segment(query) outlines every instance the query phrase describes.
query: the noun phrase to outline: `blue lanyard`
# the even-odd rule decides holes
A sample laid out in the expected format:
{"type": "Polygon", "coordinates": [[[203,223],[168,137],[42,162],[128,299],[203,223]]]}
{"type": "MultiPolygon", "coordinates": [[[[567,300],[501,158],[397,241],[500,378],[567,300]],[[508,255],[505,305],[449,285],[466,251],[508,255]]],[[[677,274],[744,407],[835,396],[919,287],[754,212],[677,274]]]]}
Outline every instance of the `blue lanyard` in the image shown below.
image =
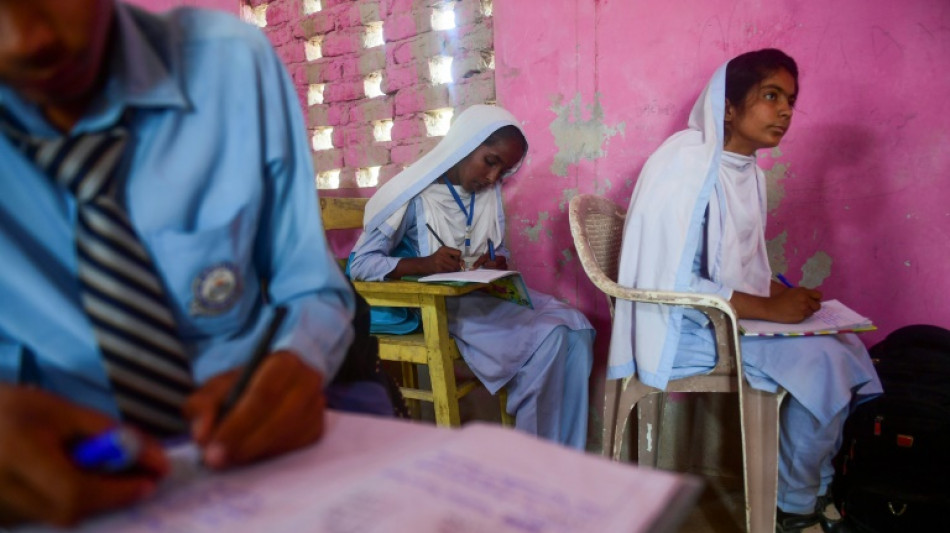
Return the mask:
{"type": "Polygon", "coordinates": [[[449,189],[454,199],[464,215],[466,216],[467,223],[465,237],[466,254],[470,246],[471,234],[471,229],[473,220],[475,196],[475,192],[471,194],[470,205],[467,211],[461,198],[461,197],[447,178],[442,178],[449,189]]]}

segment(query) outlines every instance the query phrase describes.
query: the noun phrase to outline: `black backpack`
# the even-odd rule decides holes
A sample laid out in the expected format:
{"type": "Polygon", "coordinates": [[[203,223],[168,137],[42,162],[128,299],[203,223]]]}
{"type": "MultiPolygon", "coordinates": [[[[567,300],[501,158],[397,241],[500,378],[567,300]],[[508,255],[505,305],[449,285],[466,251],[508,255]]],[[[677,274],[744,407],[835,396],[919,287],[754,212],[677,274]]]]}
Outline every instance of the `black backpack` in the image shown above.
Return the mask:
{"type": "Polygon", "coordinates": [[[916,325],[899,328],[869,350],[883,385],[884,394],[858,406],[847,419],[841,449],[835,459],[836,472],[832,490],[840,512],[852,527],[861,533],[950,531],[950,436],[950,331],[936,326],[916,325]]]}

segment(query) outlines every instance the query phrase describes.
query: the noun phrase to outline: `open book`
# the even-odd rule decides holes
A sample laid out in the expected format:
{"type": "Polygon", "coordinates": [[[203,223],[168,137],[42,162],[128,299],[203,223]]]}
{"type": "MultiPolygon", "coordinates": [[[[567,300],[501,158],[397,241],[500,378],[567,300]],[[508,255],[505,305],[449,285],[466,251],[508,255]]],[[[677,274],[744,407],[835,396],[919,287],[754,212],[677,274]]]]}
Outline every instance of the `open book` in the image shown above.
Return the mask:
{"type": "MultiPolygon", "coordinates": [[[[72,533],[300,533],[414,533],[418,532],[575,533],[622,531],[633,533],[674,533],[700,492],[700,481],[688,476],[608,461],[496,425],[469,424],[460,429],[448,429],[398,420],[327,411],[324,437],[317,444],[273,459],[225,471],[212,471],[201,466],[194,445],[169,450],[173,473],[150,498],[128,508],[94,518],[79,525],[72,533]]],[[[66,533],[60,528],[28,526],[11,530],[15,533],[66,533]]]]}
{"type": "Polygon", "coordinates": [[[862,316],[836,300],[823,301],[821,309],[802,322],[794,324],[786,324],[760,320],[740,319],[739,324],[742,335],[749,336],[799,336],[822,335],[855,332],[869,331],[877,329],[868,318],[862,316]]]}
{"type": "Polygon", "coordinates": [[[496,297],[533,309],[533,304],[525,284],[519,272],[510,270],[477,269],[473,270],[435,274],[419,278],[417,281],[431,283],[446,283],[451,284],[460,283],[485,283],[489,285],[482,290],[496,297]]]}

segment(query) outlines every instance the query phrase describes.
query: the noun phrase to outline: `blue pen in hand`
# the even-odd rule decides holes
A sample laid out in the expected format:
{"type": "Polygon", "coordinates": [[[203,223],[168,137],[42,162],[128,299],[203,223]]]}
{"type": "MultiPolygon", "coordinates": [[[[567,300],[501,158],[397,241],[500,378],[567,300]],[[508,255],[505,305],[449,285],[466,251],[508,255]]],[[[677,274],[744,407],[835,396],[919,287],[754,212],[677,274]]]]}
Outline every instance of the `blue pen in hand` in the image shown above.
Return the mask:
{"type": "Polygon", "coordinates": [[[493,241],[489,238],[487,242],[488,244],[488,250],[490,261],[494,262],[496,258],[495,253],[495,249],[493,241]]]}
{"type": "Polygon", "coordinates": [[[80,468],[91,470],[98,470],[113,473],[129,469],[138,461],[143,445],[138,435],[128,428],[117,427],[85,439],[73,446],[71,452],[72,458],[80,468]]]}
{"type": "Polygon", "coordinates": [[[788,288],[794,288],[795,286],[786,278],[780,273],[779,273],[775,275],[779,281],[788,288]]]}

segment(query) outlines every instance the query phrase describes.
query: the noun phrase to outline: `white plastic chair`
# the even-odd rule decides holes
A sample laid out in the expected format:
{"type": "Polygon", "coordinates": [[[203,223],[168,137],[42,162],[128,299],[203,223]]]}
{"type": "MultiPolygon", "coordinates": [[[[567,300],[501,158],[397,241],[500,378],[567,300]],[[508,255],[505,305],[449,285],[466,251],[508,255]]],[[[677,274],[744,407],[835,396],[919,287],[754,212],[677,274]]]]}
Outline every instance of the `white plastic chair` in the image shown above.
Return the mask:
{"type": "Polygon", "coordinates": [[[610,200],[596,195],[581,194],[571,200],[569,213],[572,236],[583,268],[594,285],[607,295],[612,319],[614,298],[666,305],[675,305],[694,308],[706,314],[713,324],[719,357],[716,366],[711,373],[670,381],[665,391],[645,385],[634,377],[607,381],[604,413],[603,455],[620,460],[622,440],[630,413],[638,406],[638,464],[653,467],[657,464],[656,444],[659,436],[663,392],[696,392],[739,393],[747,530],[754,533],[770,533],[774,531],[778,473],[779,421],[778,413],[785,391],[773,394],[753,389],[743,380],[737,318],[731,303],[716,295],[662,291],[642,290],[621,286],[616,282],[626,213],[610,200]]]}

